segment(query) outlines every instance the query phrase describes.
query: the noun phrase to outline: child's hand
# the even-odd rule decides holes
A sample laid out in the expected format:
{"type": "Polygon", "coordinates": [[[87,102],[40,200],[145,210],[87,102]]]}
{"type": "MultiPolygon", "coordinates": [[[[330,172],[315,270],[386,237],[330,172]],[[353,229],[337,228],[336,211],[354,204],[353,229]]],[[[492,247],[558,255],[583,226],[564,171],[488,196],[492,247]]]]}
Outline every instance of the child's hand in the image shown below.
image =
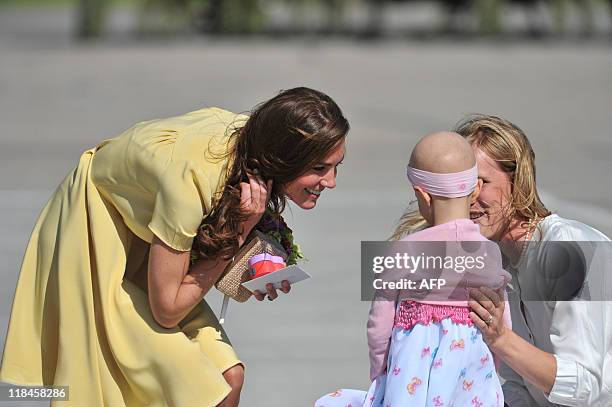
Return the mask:
{"type": "MultiPolygon", "coordinates": [[[[278,294],[276,289],[273,284],[269,283],[266,286],[268,298],[271,301],[277,298],[278,294]]],[[[291,288],[290,284],[287,280],[283,280],[281,284],[281,291],[286,294],[290,292],[291,288]]],[[[258,301],[264,301],[265,295],[258,290],[254,290],[253,294],[258,301]]]]}

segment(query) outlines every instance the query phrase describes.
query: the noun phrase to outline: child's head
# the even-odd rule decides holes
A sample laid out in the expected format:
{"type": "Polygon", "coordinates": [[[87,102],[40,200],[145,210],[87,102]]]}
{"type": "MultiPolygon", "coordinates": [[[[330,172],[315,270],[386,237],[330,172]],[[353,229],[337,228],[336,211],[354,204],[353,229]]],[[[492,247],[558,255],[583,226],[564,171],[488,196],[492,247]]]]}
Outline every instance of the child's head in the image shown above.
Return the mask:
{"type": "Polygon", "coordinates": [[[464,206],[469,203],[470,198],[478,195],[483,181],[478,181],[475,157],[471,146],[462,136],[453,132],[444,131],[431,134],[422,138],[413,149],[408,168],[408,176],[413,186],[418,201],[420,214],[431,224],[433,223],[433,209],[437,203],[438,208],[451,210],[455,206],[464,206]]]}

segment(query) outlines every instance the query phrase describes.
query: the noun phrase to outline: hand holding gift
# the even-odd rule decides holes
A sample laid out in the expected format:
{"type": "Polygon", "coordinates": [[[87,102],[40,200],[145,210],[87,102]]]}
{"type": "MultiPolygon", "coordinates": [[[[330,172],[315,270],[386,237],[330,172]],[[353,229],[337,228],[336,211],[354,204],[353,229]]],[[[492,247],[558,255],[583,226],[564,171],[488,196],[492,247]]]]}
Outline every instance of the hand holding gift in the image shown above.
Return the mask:
{"type": "Polygon", "coordinates": [[[241,303],[245,301],[252,295],[261,302],[267,293],[270,301],[278,297],[277,288],[287,294],[291,288],[291,284],[311,277],[296,266],[297,259],[304,258],[298,245],[294,243],[291,229],[286,224],[281,216],[267,209],[242,246],[219,280],[215,283],[215,287],[225,295],[220,320],[223,320],[227,309],[229,297],[241,303]],[[251,273],[251,266],[255,266],[255,272],[251,273]]]}
{"type": "Polygon", "coordinates": [[[304,258],[299,246],[294,243],[292,230],[287,225],[281,215],[274,215],[271,211],[267,211],[255,229],[280,244],[287,256],[275,256],[269,253],[262,253],[249,258],[249,281],[242,284],[252,292],[257,300],[262,301],[267,293],[269,301],[278,297],[277,288],[287,294],[291,288],[291,284],[310,277],[295,265],[298,259],[304,258]],[[273,275],[270,273],[278,273],[273,275]]]}
{"type": "MultiPolygon", "coordinates": [[[[285,268],[286,264],[281,256],[275,256],[268,253],[263,253],[253,256],[249,261],[249,280],[253,280],[279,270],[285,268]]],[[[268,283],[266,286],[266,290],[268,294],[268,298],[271,300],[275,299],[278,295],[276,289],[272,283],[268,283]]],[[[290,290],[290,284],[287,280],[283,280],[281,289],[284,293],[288,293],[290,290]]],[[[262,301],[266,296],[256,289],[253,294],[257,300],[262,301]]]]}

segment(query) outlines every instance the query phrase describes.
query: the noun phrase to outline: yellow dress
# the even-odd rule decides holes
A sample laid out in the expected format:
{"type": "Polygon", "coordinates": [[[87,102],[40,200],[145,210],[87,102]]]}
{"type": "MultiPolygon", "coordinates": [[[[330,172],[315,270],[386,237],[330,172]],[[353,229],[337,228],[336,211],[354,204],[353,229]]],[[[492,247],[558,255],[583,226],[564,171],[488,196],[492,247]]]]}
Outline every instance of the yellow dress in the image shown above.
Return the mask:
{"type": "Polygon", "coordinates": [[[70,401],[53,403],[59,406],[91,407],[142,406],[215,406],[231,391],[221,373],[240,362],[213,313],[204,300],[174,329],[164,329],[153,320],[142,278],[146,273],[149,245],[154,234],[171,247],[183,251],[189,250],[201,220],[210,209],[214,194],[222,189],[228,160],[220,159],[218,153],[225,150],[230,129],[244,124],[245,117],[216,108],[207,108],[176,117],[139,123],[116,138],[104,142],[82,155],[76,169],[63,181],[43,210],[32,233],[24,258],[13,303],[0,374],[0,380],[13,384],[69,386],[70,401]]]}

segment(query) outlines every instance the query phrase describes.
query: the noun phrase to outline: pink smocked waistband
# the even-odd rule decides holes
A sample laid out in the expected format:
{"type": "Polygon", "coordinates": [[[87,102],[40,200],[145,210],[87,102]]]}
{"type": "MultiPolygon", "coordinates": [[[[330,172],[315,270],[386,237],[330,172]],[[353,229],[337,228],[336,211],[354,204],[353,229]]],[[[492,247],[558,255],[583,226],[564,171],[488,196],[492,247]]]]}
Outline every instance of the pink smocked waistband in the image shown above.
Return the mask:
{"type": "Polygon", "coordinates": [[[418,324],[428,325],[432,322],[439,322],[449,317],[453,323],[472,326],[473,322],[469,317],[470,307],[442,305],[437,305],[425,303],[421,303],[409,300],[403,300],[400,304],[397,312],[395,318],[394,326],[406,329],[411,329],[418,324]]]}

